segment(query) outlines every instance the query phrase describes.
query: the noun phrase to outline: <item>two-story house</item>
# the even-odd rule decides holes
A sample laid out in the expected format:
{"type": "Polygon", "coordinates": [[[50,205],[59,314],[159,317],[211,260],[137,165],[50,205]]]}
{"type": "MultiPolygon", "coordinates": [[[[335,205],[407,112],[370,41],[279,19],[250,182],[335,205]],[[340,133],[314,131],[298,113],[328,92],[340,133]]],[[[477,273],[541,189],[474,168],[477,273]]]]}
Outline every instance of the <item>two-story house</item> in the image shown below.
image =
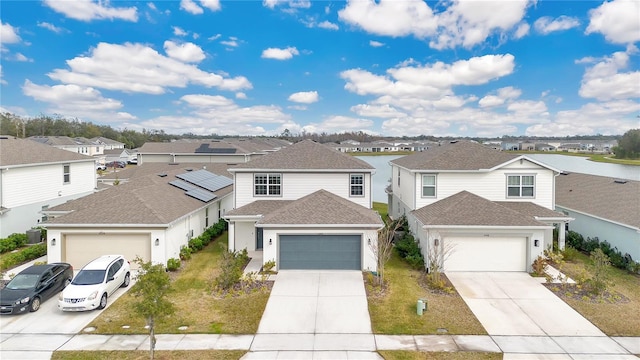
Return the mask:
{"type": "Polygon", "coordinates": [[[372,210],[371,177],[375,170],[372,166],[361,160],[310,140],[305,140],[228,169],[234,176],[234,208],[223,217],[229,222],[229,250],[262,251],[263,262],[275,261],[277,269],[337,269],[376,270],[375,249],[377,242],[377,233],[384,225],[378,213],[372,210]]]}
{"type": "Polygon", "coordinates": [[[46,209],[76,198],[82,197],[93,193],[96,185],[95,159],[89,156],[63,150],[31,140],[15,138],[8,136],[0,136],[0,237],[4,238],[13,233],[22,233],[31,228],[39,225],[46,218],[41,212],[46,209]]]}
{"type": "Polygon", "coordinates": [[[453,141],[391,161],[392,173],[391,185],[389,189],[389,213],[391,217],[407,216],[410,229],[419,241],[427,267],[431,267],[429,257],[447,271],[529,271],[533,260],[552,244],[554,224],[559,224],[559,247],[564,248],[565,223],[572,219],[553,210],[555,203],[555,178],[560,171],[525,156],[494,150],[478,143],[469,141],[453,141]]]}

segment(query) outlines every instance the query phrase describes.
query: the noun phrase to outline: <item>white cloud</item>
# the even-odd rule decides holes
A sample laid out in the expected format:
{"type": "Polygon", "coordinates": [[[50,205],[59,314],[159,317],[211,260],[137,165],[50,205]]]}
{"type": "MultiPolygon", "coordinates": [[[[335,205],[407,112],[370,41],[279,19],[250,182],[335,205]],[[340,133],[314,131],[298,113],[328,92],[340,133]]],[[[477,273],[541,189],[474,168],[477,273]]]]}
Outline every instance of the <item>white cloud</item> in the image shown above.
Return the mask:
{"type": "Polygon", "coordinates": [[[70,69],[57,69],[48,74],[50,78],[65,83],[113,90],[154,94],[161,94],[165,92],[167,87],[176,87],[183,88],[190,84],[212,87],[233,91],[253,88],[249,80],[242,76],[231,78],[201,70],[194,65],[184,63],[178,60],[161,55],[155,50],[143,44],[126,43],[122,45],[118,44],[100,43],[96,47],[91,49],[88,55],[81,56],[65,61],[70,69]]]}
{"type": "Polygon", "coordinates": [[[232,37],[228,40],[220,41],[220,43],[228,47],[238,47],[239,45],[237,38],[232,37]]]}
{"type": "Polygon", "coordinates": [[[369,43],[370,46],[373,47],[381,47],[385,45],[384,43],[378,41],[370,40],[369,43]]]}
{"type": "Polygon", "coordinates": [[[165,51],[169,57],[176,59],[183,62],[189,62],[193,63],[202,61],[206,57],[202,49],[198,46],[190,42],[178,44],[172,41],[165,41],[164,46],[165,51]]]}
{"type": "Polygon", "coordinates": [[[339,26],[338,25],[328,21],[323,21],[319,23],[318,23],[317,27],[330,30],[339,30],[339,26]]]}
{"type": "Polygon", "coordinates": [[[521,115],[530,115],[543,114],[547,112],[547,108],[546,104],[542,101],[520,100],[521,101],[516,101],[512,103],[507,106],[507,110],[515,112],[521,115]]]}
{"type": "Polygon", "coordinates": [[[269,48],[263,51],[261,57],[264,58],[280,60],[286,60],[290,59],[295,55],[299,55],[299,51],[294,47],[288,47],[284,49],[276,48],[269,48]]]}
{"type": "Polygon", "coordinates": [[[205,7],[212,11],[217,11],[221,10],[220,0],[200,0],[200,3],[205,7]]]}
{"type": "Polygon", "coordinates": [[[48,112],[53,113],[60,114],[67,117],[77,117],[83,119],[97,120],[109,122],[131,120],[136,118],[132,115],[125,112],[118,112],[124,106],[120,101],[109,98],[104,98],[99,91],[93,88],[74,85],[59,85],[51,86],[35,84],[26,79],[22,89],[24,94],[33,98],[38,101],[44,102],[49,104],[48,112]]]}
{"type": "Polygon", "coordinates": [[[263,2],[263,6],[266,7],[271,8],[269,9],[274,9],[277,4],[278,4],[278,0],[264,0],[263,2]]]}
{"type": "Polygon", "coordinates": [[[7,85],[8,83],[5,79],[4,81],[2,70],[2,64],[0,64],[0,84],[7,85]]]}
{"type": "Polygon", "coordinates": [[[33,62],[33,59],[31,59],[27,57],[21,53],[16,53],[14,59],[15,61],[24,62],[33,62]]]}
{"type": "Polygon", "coordinates": [[[206,39],[210,41],[214,41],[216,40],[222,36],[221,34],[217,34],[212,36],[211,36],[206,39]]]}
{"type": "Polygon", "coordinates": [[[319,100],[319,96],[317,91],[308,91],[306,92],[299,92],[291,94],[288,98],[289,101],[300,103],[309,104],[317,102],[319,100]]]}
{"type": "Polygon", "coordinates": [[[236,99],[247,99],[247,95],[243,92],[237,92],[235,95],[236,99]]]}
{"type": "MultiPolygon", "coordinates": [[[[629,59],[629,54],[624,52],[616,52],[610,57],[606,57],[591,67],[586,69],[579,92],[580,96],[588,98],[595,98],[599,100],[626,99],[640,97],[640,71],[635,71],[623,73],[619,71],[628,67],[629,59]]],[[[582,59],[578,61],[583,63],[593,59],[582,59]]],[[[629,48],[632,53],[634,48],[629,48]]]]}
{"type": "Polygon", "coordinates": [[[66,17],[82,21],[101,20],[105,19],[110,20],[121,20],[137,22],[138,18],[136,7],[110,7],[108,2],[95,2],[91,0],[78,0],[70,1],[48,0],[44,0],[45,4],[55,11],[65,15],[66,17]]]}
{"type": "Polygon", "coordinates": [[[529,23],[523,22],[517,28],[513,35],[515,39],[519,39],[525,36],[529,33],[530,27],[529,23]]]}
{"type": "Polygon", "coordinates": [[[639,19],[640,9],[640,2],[632,0],[615,0],[611,1],[606,1],[598,7],[589,11],[590,22],[586,30],[585,34],[600,33],[604,35],[608,42],[624,44],[636,42],[640,40],[640,23],[639,19]]]}
{"type": "Polygon", "coordinates": [[[360,131],[367,133],[372,133],[370,129],[373,125],[373,120],[343,116],[328,116],[320,123],[311,123],[302,127],[302,130],[308,133],[321,133],[323,132],[330,133],[355,132],[360,131]]]}
{"type": "Polygon", "coordinates": [[[187,32],[181,28],[177,26],[173,26],[172,28],[173,30],[173,34],[177,36],[184,36],[188,35],[188,32],[187,32]]]}
{"type": "Polygon", "coordinates": [[[289,109],[291,109],[301,111],[306,111],[308,107],[304,105],[290,105],[286,107],[289,109]]]}
{"type": "Polygon", "coordinates": [[[41,27],[49,30],[56,33],[60,33],[64,31],[64,29],[56,26],[50,23],[46,22],[38,22],[38,27],[41,27]]]}
{"type": "Polygon", "coordinates": [[[548,34],[552,32],[566,30],[579,26],[581,24],[577,18],[565,16],[564,15],[554,19],[552,17],[546,16],[540,18],[534,22],[534,27],[536,31],[542,34],[548,34]]]}
{"type": "Polygon", "coordinates": [[[398,118],[407,116],[407,114],[396,109],[388,104],[379,105],[371,104],[361,104],[350,107],[350,110],[360,116],[368,117],[385,118],[398,118]]]}
{"type": "Polygon", "coordinates": [[[180,3],[180,9],[181,9],[187,12],[196,15],[201,14],[205,11],[204,10],[192,0],[181,0],[180,3]]]}
{"type": "Polygon", "coordinates": [[[1,45],[8,44],[17,43],[22,40],[18,34],[18,30],[9,24],[7,23],[0,23],[0,39],[1,45]]]}
{"type": "Polygon", "coordinates": [[[518,98],[521,94],[521,90],[513,87],[505,87],[497,90],[497,95],[487,95],[481,99],[480,99],[478,103],[481,108],[493,107],[503,105],[506,101],[518,98]]]}
{"type": "Polygon", "coordinates": [[[159,11],[158,10],[157,8],[153,2],[148,2],[147,5],[149,8],[155,11],[159,11]]]}

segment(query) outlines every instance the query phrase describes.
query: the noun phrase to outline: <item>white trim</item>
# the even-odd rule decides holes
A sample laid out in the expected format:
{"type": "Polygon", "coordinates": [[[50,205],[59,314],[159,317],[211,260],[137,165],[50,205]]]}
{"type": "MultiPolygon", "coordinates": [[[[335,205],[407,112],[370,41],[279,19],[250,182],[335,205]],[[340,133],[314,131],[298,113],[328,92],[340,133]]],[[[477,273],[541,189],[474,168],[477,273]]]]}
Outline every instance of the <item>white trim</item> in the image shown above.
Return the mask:
{"type": "Polygon", "coordinates": [[[347,228],[351,229],[355,231],[375,229],[378,230],[384,228],[384,225],[376,224],[262,224],[258,223],[254,226],[258,227],[267,228],[285,229],[292,228],[305,228],[311,230],[318,228],[324,228],[328,229],[333,228],[347,228]]]}
{"type": "Polygon", "coordinates": [[[425,229],[485,229],[489,230],[493,229],[498,230],[505,229],[503,230],[512,229],[552,229],[553,226],[544,225],[536,226],[499,226],[493,225],[489,226],[485,225],[423,225],[422,228],[425,229]]]}
{"type": "Polygon", "coordinates": [[[229,168],[227,171],[231,173],[237,173],[235,172],[243,173],[247,172],[264,173],[324,173],[356,173],[358,172],[375,174],[375,169],[360,169],[356,168],[352,169],[293,169],[271,168],[254,168],[250,169],[246,168],[229,168]]]}

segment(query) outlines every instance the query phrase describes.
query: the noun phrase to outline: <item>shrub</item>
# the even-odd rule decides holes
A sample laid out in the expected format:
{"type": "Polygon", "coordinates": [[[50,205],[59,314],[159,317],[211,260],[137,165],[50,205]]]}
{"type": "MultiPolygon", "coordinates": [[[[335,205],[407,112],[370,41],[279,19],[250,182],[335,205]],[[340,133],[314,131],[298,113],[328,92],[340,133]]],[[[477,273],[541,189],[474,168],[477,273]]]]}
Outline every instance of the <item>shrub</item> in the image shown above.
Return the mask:
{"type": "Polygon", "coordinates": [[[567,232],[566,239],[566,244],[578,250],[583,250],[584,244],[584,239],[581,234],[571,230],[567,232]]]}
{"type": "Polygon", "coordinates": [[[564,250],[562,252],[563,258],[567,261],[572,262],[576,260],[578,256],[579,252],[578,250],[571,246],[566,246],[564,250]]]}
{"type": "Polygon", "coordinates": [[[265,272],[271,272],[275,266],[276,264],[274,260],[270,260],[266,262],[263,265],[262,271],[265,272]]]}
{"type": "Polygon", "coordinates": [[[592,262],[592,269],[593,277],[587,281],[588,290],[595,294],[599,295],[605,292],[610,285],[610,278],[608,272],[610,264],[608,256],[599,248],[590,253],[590,258],[592,262]]]}
{"type": "Polygon", "coordinates": [[[192,252],[196,252],[202,249],[204,246],[200,237],[198,237],[190,239],[188,243],[190,248],[191,248],[192,252]]]}
{"type": "Polygon", "coordinates": [[[170,271],[176,271],[180,268],[181,264],[180,260],[175,258],[169,258],[167,262],[167,270],[170,271]]]}
{"type": "Polygon", "coordinates": [[[28,236],[24,233],[15,233],[10,235],[6,238],[0,239],[0,253],[4,253],[9,252],[26,245],[28,241],[28,236]]]}
{"type": "Polygon", "coordinates": [[[9,268],[37,258],[46,255],[47,251],[47,247],[46,243],[41,243],[34,245],[25,247],[20,250],[16,252],[4,255],[0,263],[0,270],[4,270],[9,268]]]}
{"type": "Polygon", "coordinates": [[[217,277],[215,278],[214,283],[217,288],[221,290],[230,290],[235,284],[239,283],[242,277],[243,269],[243,265],[240,260],[241,256],[238,252],[225,251],[222,255],[221,261],[219,266],[221,270],[217,277]]]}
{"type": "Polygon", "coordinates": [[[545,274],[545,269],[547,265],[547,258],[540,255],[533,261],[532,265],[533,273],[538,276],[544,276],[545,274]]]}
{"type": "Polygon", "coordinates": [[[598,237],[590,238],[589,236],[586,241],[584,243],[583,248],[582,250],[590,254],[592,252],[600,247],[600,243],[598,237]]]}
{"type": "Polygon", "coordinates": [[[192,252],[190,247],[186,246],[182,246],[180,250],[180,259],[184,261],[185,260],[189,260],[191,257],[192,252]]]}

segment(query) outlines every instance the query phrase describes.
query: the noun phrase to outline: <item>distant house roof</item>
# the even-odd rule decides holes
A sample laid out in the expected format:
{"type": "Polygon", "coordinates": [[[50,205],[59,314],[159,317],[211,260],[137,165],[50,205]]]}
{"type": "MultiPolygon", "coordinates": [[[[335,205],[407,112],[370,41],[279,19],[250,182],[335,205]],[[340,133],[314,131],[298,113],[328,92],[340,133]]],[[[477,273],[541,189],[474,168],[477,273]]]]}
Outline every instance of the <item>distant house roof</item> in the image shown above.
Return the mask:
{"type": "Polygon", "coordinates": [[[347,226],[367,226],[382,227],[384,224],[377,212],[350,201],[325,190],[320,190],[296,200],[259,200],[248,204],[242,207],[227,212],[225,216],[255,216],[262,215],[261,219],[256,222],[257,226],[282,225],[325,225],[342,227],[347,226]]]}
{"type": "Polygon", "coordinates": [[[180,171],[185,172],[191,170],[205,169],[213,173],[229,177],[233,175],[227,171],[229,165],[221,163],[186,163],[182,164],[152,163],[143,163],[145,164],[134,166],[130,166],[124,169],[114,169],[117,171],[106,171],[98,180],[132,179],[149,175],[153,175],[163,173],[170,173],[176,171],[180,171]]]}
{"type": "Polygon", "coordinates": [[[41,143],[57,147],[67,147],[88,146],[95,145],[97,144],[93,141],[83,137],[77,137],[73,138],[65,136],[32,136],[27,139],[41,143]]]}
{"type": "MultiPolygon", "coordinates": [[[[177,176],[186,173],[186,166],[175,166],[169,169],[167,164],[162,164],[166,167],[163,173],[149,173],[132,178],[127,182],[104,190],[48,209],[50,213],[67,213],[49,220],[44,224],[48,226],[101,224],[102,225],[166,225],[207,205],[209,203],[187,195],[184,189],[168,184],[173,181],[179,180],[177,176]]],[[[218,199],[233,192],[233,186],[230,185],[213,192],[218,199]]]]}
{"type": "Polygon", "coordinates": [[[98,142],[98,143],[108,145],[124,146],[125,144],[121,142],[109,138],[103,137],[95,137],[89,140],[93,141],[98,142]]]}
{"type": "Polygon", "coordinates": [[[640,229],[640,181],[626,180],[617,180],[611,177],[591,175],[579,173],[564,173],[556,178],[556,205],[562,207],[616,222],[632,226],[640,229]]]}
{"type": "Polygon", "coordinates": [[[263,153],[277,150],[284,146],[290,144],[283,140],[276,139],[256,138],[249,139],[213,139],[207,140],[183,139],[172,142],[147,142],[138,149],[138,153],[143,154],[242,154],[263,153]]]}
{"type": "Polygon", "coordinates": [[[458,193],[436,202],[413,211],[414,216],[424,225],[437,226],[494,226],[517,227],[530,227],[547,226],[543,223],[536,220],[529,214],[525,214],[515,210],[501,203],[495,202],[466,191],[462,191],[458,193]]]}
{"type": "Polygon", "coordinates": [[[309,140],[304,140],[253,160],[233,166],[229,171],[269,170],[316,170],[323,171],[328,170],[333,171],[340,170],[372,172],[375,168],[364,161],[352,156],[345,154],[325,145],[309,140]]]}
{"type": "Polygon", "coordinates": [[[473,141],[464,141],[448,142],[441,145],[431,147],[427,150],[402,157],[391,161],[394,164],[412,170],[477,170],[490,169],[514,159],[516,159],[519,155],[508,153],[493,149],[473,141]]]}
{"type": "Polygon", "coordinates": [[[34,141],[25,139],[21,139],[9,136],[0,136],[0,166],[15,166],[33,164],[52,163],[82,161],[94,161],[96,160],[92,157],[60,149],[34,141]]]}

